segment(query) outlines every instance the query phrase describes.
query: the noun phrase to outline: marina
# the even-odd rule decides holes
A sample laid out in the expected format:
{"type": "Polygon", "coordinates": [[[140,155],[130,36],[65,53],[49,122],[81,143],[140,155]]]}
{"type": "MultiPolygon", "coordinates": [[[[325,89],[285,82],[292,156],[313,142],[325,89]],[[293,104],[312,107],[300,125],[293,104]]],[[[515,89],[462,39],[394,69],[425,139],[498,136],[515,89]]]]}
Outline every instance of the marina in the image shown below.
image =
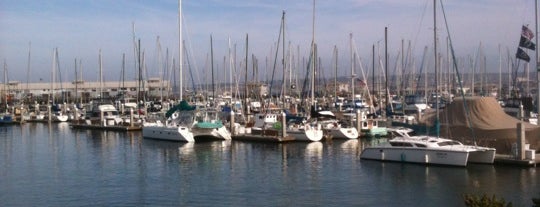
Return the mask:
{"type": "MultiPolygon", "coordinates": [[[[532,2],[523,2],[522,10],[508,10],[505,19],[467,14],[469,5],[507,7],[498,1],[488,4],[452,2],[448,9],[444,0],[427,0],[421,5],[417,2],[347,2],[348,6],[316,1],[276,4],[235,0],[229,5],[219,2],[185,2],[175,1],[138,2],[136,7],[125,2],[106,3],[98,10],[109,17],[63,14],[54,20],[75,19],[70,25],[93,20],[109,27],[78,34],[60,30],[54,40],[39,39],[37,46],[29,42],[25,79],[21,71],[21,42],[12,25],[33,25],[17,19],[31,19],[42,12],[25,12],[26,17],[16,13],[22,5],[7,2],[6,29],[0,33],[8,48],[0,50],[3,61],[3,80],[0,87],[0,206],[463,206],[472,195],[501,198],[515,206],[540,206],[540,181],[537,170],[540,162],[540,128],[537,117],[540,110],[540,56],[538,52],[538,0],[534,1],[534,19],[530,18],[532,2]],[[475,37],[477,25],[464,28],[466,18],[489,19],[484,25],[494,27],[488,36],[475,37]],[[499,34],[519,36],[519,42],[511,46],[498,44],[498,52],[493,41],[511,42],[499,34]],[[106,32],[107,40],[74,40],[97,32],[106,32]],[[142,24],[131,20],[131,30],[122,26],[129,15],[122,10],[133,12],[142,24]],[[45,49],[52,50],[52,65],[43,63],[45,49]],[[281,18],[261,16],[280,7],[281,18]],[[73,48],[59,50],[57,39],[68,42],[73,48]],[[511,34],[503,22],[521,26],[511,34]],[[149,44],[147,35],[166,31],[149,44]],[[209,28],[221,31],[202,40],[209,28]],[[73,64],[65,67],[65,54],[70,58],[75,55],[73,64]],[[196,21],[194,31],[187,27],[187,19],[196,21]],[[250,32],[240,33],[236,23],[244,25],[250,32]],[[475,50],[472,42],[463,38],[470,37],[480,43],[475,50]],[[513,19],[516,13],[523,13],[519,21],[513,19]],[[412,17],[419,18],[419,25],[413,25],[412,17]],[[279,29],[277,33],[266,32],[268,28],[279,29]],[[234,16],[244,20],[228,22],[234,16]],[[31,63],[34,56],[38,57],[38,64],[31,63]],[[404,31],[415,28],[415,35],[404,31]],[[354,28],[355,34],[342,28],[354,28]],[[246,26],[245,20],[257,22],[246,26]],[[422,10],[421,16],[411,15],[422,10]]],[[[79,9],[55,5],[72,12],[79,9]]],[[[97,10],[95,5],[80,3],[92,9],[97,10]]]]}
{"type": "Polygon", "coordinates": [[[0,188],[0,202],[4,206],[34,206],[39,205],[56,206],[87,205],[110,206],[170,205],[179,206],[463,206],[463,193],[475,194],[484,193],[502,198],[516,206],[532,206],[532,198],[540,197],[540,183],[536,168],[526,168],[503,165],[474,164],[462,167],[431,166],[393,162],[381,162],[360,159],[360,154],[364,145],[369,145],[370,139],[336,140],[321,142],[297,142],[275,143],[235,141],[177,142],[143,139],[140,131],[127,132],[92,130],[74,130],[66,123],[28,123],[0,128],[0,173],[2,177],[0,188]],[[417,198],[419,194],[424,195],[422,199],[417,198]]]}

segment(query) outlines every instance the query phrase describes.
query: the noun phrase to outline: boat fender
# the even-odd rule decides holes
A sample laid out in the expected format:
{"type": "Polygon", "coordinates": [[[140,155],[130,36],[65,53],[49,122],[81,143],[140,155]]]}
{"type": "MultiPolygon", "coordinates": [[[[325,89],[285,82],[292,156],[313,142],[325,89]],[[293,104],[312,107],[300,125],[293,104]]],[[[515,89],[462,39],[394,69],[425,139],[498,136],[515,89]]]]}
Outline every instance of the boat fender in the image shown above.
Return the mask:
{"type": "Polygon", "coordinates": [[[401,156],[401,161],[404,162],[406,161],[406,155],[403,153],[401,153],[401,154],[400,158],[401,156]]]}

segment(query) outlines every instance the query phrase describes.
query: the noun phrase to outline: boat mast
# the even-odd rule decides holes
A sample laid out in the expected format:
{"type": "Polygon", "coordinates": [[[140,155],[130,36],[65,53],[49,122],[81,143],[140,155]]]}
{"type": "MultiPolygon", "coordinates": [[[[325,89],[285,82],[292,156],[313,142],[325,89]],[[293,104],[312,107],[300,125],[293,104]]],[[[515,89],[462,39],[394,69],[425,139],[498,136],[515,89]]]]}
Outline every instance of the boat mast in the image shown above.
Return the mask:
{"type": "Polygon", "coordinates": [[[78,98],[78,83],[77,76],[78,78],[77,69],[77,61],[76,57],[74,61],[75,75],[75,99],[74,99],[75,101],[73,102],[76,102],[78,98]]]}
{"type": "Polygon", "coordinates": [[[99,72],[100,88],[100,99],[104,98],[103,97],[103,79],[102,68],[103,70],[102,65],[102,57],[101,48],[99,51],[99,72]]]}
{"type": "MultiPolygon", "coordinates": [[[[435,99],[436,103],[436,111],[437,109],[436,118],[436,128],[438,128],[439,120],[439,100],[438,81],[438,70],[437,65],[438,67],[437,48],[437,35],[436,30],[437,32],[436,23],[436,1],[438,0],[434,0],[433,9],[433,14],[434,22],[433,20],[434,30],[434,56],[435,76],[435,87],[436,95],[435,99]]],[[[436,130],[437,136],[438,138],[439,136],[439,131],[438,129],[436,130]]]]}
{"type": "Polygon", "coordinates": [[[210,58],[211,66],[212,90],[212,100],[213,100],[210,106],[211,106],[215,105],[212,103],[216,100],[215,93],[214,76],[214,65],[213,48],[213,39],[211,34],[210,37],[210,49],[211,53],[210,58]]]}
{"type": "Polygon", "coordinates": [[[281,23],[282,27],[281,29],[283,37],[282,40],[282,64],[283,68],[282,81],[283,84],[282,89],[282,99],[283,107],[285,107],[286,99],[285,97],[286,95],[287,86],[285,78],[287,67],[286,69],[285,54],[285,12],[283,9],[282,14],[282,21],[281,23]]]}
{"type": "MultiPolygon", "coordinates": [[[[54,81],[55,83],[54,77],[55,79],[54,73],[56,65],[56,52],[57,48],[56,48],[54,49],[53,50],[53,59],[52,66],[51,77],[50,92],[49,103],[53,103],[54,105],[54,81]]],[[[7,79],[6,80],[7,82],[7,79]]]]}
{"type": "Polygon", "coordinates": [[[180,95],[179,100],[183,100],[183,73],[183,60],[182,33],[182,0],[178,0],[178,18],[179,38],[179,62],[178,60],[179,66],[179,97],[180,95]]]}
{"type": "MultiPolygon", "coordinates": [[[[352,40],[353,42],[353,35],[354,34],[350,33],[350,47],[351,69],[351,98],[353,106],[353,108],[356,108],[355,95],[354,86],[354,80],[356,75],[354,71],[354,64],[353,45],[352,40]]],[[[351,121],[351,127],[352,125],[352,119],[351,121]]]]}
{"type": "Polygon", "coordinates": [[[337,97],[337,85],[338,67],[338,52],[337,47],[338,46],[334,45],[334,64],[335,68],[334,85],[334,103],[337,103],[338,98],[337,97]]]}
{"type": "Polygon", "coordinates": [[[30,90],[29,89],[29,82],[30,74],[31,58],[31,42],[29,42],[29,49],[28,56],[27,71],[27,75],[26,79],[27,78],[26,87],[26,91],[28,94],[30,90]]]}
{"type": "Polygon", "coordinates": [[[7,79],[7,64],[5,58],[4,61],[4,99],[5,111],[3,112],[7,112],[8,110],[7,95],[8,97],[7,84],[8,86],[7,79]]]}
{"type": "Polygon", "coordinates": [[[315,65],[316,61],[315,52],[315,0],[313,0],[313,8],[312,27],[312,46],[311,44],[312,52],[312,63],[311,67],[312,71],[311,78],[311,102],[314,107],[315,104],[315,100],[314,96],[315,96],[314,92],[315,84],[315,65]]]}
{"type": "Polygon", "coordinates": [[[388,31],[387,27],[385,27],[385,108],[383,112],[385,117],[387,116],[386,111],[388,110],[389,98],[388,79],[388,46],[388,34],[387,30],[388,31]]]}

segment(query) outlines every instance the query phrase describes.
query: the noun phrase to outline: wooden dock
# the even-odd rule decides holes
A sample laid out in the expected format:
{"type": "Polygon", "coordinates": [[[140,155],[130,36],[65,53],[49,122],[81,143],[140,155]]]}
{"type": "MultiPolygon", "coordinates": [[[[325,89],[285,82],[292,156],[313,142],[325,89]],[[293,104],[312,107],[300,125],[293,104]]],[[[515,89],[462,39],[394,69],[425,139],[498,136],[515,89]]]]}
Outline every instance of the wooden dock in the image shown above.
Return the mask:
{"type": "Polygon", "coordinates": [[[123,126],[119,125],[105,126],[98,125],[80,124],[70,124],[70,126],[74,129],[80,129],[99,130],[119,131],[138,131],[142,130],[142,126],[123,126]]]}
{"type": "Polygon", "coordinates": [[[495,158],[494,163],[496,165],[508,165],[526,167],[534,167],[538,166],[539,163],[540,165],[540,154],[536,154],[534,160],[530,159],[520,160],[511,155],[502,155],[498,154],[495,158]]]}

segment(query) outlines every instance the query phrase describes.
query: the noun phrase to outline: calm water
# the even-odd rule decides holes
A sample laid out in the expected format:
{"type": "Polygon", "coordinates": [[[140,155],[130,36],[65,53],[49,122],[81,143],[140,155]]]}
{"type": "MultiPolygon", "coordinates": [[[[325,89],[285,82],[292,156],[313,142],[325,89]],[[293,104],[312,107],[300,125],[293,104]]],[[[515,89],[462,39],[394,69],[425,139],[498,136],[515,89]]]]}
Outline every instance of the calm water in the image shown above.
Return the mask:
{"type": "Polygon", "coordinates": [[[540,181],[536,168],[519,168],[483,165],[474,165],[464,168],[429,166],[360,160],[361,142],[357,140],[316,143],[299,143],[273,144],[221,141],[197,143],[180,143],[142,139],[140,132],[129,133],[73,130],[66,124],[53,124],[30,123],[20,126],[0,127],[0,206],[231,206],[463,206],[462,193],[480,193],[495,194],[513,202],[514,206],[532,206],[531,197],[540,197],[540,181]]]}

